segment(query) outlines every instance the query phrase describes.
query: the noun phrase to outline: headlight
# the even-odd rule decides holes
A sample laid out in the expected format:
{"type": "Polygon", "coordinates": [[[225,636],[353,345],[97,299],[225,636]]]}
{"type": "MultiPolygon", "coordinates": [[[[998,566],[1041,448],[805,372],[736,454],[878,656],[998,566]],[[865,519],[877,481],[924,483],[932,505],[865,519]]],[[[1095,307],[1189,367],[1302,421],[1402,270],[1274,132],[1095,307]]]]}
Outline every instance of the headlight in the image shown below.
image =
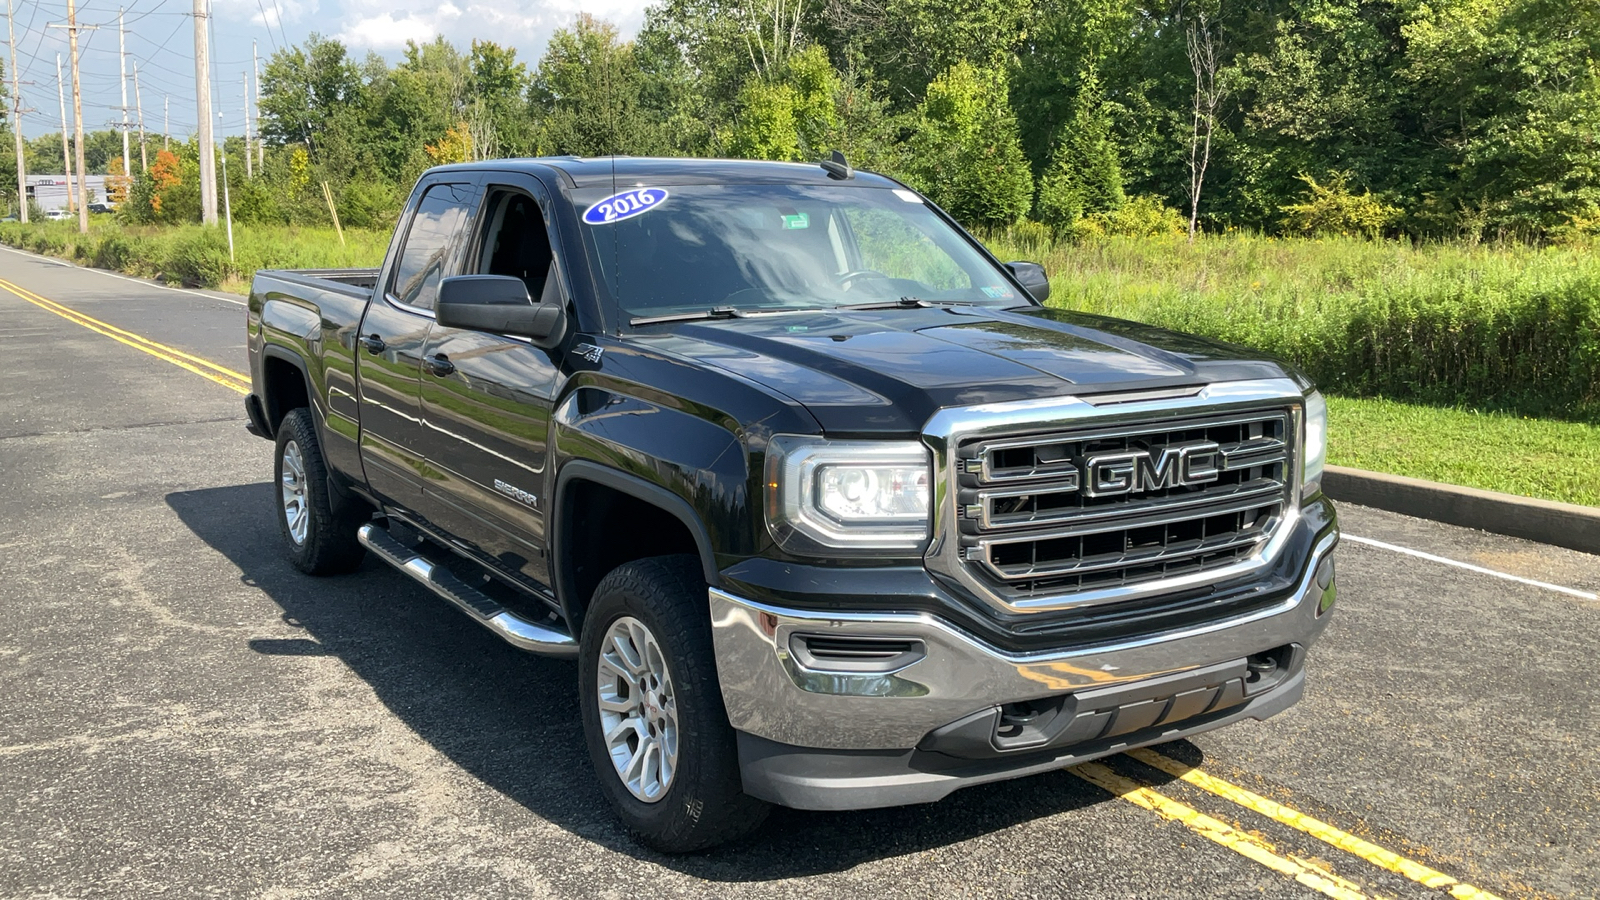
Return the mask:
{"type": "Polygon", "coordinates": [[[928,537],[932,466],[927,448],[917,441],[837,441],[814,437],[776,436],[769,444],[766,467],[768,525],[775,539],[793,552],[814,554],[818,551],[863,555],[892,551],[920,552],[928,537]]]}
{"type": "Polygon", "coordinates": [[[1302,497],[1311,497],[1321,490],[1321,481],[1326,460],[1328,427],[1327,408],[1324,398],[1318,391],[1306,396],[1304,422],[1305,438],[1301,456],[1302,460],[1302,497]]]}

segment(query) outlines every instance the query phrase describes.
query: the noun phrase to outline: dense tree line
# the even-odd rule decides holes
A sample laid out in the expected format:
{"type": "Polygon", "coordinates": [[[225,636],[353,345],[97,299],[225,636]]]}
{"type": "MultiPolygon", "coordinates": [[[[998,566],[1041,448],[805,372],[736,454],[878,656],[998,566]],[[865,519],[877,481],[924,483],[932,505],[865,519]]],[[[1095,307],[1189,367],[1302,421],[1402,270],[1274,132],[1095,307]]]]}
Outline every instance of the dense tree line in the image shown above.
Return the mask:
{"type": "MultiPolygon", "coordinates": [[[[262,80],[261,125],[270,150],[254,184],[229,169],[236,212],[281,221],[326,217],[319,183],[327,180],[347,221],[380,221],[393,214],[415,176],[433,163],[514,155],[683,154],[813,160],[839,148],[857,165],[903,177],[973,225],[1001,225],[1028,218],[1065,232],[1148,222],[1165,229],[1196,204],[1200,228],[1539,239],[1600,229],[1600,3],[1569,0],[657,0],[631,42],[605,22],[581,15],[532,62],[493,42],[412,44],[394,66],[319,36],[273,55],[262,80]]],[[[185,204],[167,204],[167,215],[192,216],[185,204]]]]}

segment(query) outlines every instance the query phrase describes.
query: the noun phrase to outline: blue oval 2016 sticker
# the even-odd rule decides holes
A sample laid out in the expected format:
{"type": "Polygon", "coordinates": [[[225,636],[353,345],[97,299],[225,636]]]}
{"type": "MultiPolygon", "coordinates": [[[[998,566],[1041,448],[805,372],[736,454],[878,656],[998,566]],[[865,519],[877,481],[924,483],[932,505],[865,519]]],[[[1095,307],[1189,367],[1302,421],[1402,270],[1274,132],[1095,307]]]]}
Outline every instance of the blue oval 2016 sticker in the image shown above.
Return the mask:
{"type": "Polygon", "coordinates": [[[594,225],[610,224],[642,214],[656,207],[668,197],[668,191],[660,188],[639,188],[613,195],[599,201],[588,208],[583,215],[583,222],[594,225]]]}

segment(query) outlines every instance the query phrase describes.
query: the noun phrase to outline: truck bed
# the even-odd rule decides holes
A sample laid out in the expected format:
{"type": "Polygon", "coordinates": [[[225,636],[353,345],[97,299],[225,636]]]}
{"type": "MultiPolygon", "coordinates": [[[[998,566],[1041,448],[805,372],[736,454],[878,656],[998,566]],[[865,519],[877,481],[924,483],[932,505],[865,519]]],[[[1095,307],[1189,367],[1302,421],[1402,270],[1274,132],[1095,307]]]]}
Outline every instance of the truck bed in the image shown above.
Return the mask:
{"type": "Polygon", "coordinates": [[[380,270],[376,268],[347,268],[343,269],[259,270],[256,275],[258,286],[265,278],[281,285],[299,285],[321,291],[328,291],[365,298],[370,295],[376,284],[380,270]]]}

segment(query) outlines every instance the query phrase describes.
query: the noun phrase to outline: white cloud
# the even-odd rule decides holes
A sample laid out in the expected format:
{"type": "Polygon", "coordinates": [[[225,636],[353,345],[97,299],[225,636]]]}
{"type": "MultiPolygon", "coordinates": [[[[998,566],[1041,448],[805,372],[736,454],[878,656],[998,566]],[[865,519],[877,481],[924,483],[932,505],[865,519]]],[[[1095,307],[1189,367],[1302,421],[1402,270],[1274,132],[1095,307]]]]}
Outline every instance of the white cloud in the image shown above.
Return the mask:
{"type": "Polygon", "coordinates": [[[212,0],[213,11],[221,22],[246,20],[253,26],[266,28],[270,32],[276,33],[287,29],[290,33],[295,31],[298,23],[314,20],[319,10],[318,0],[212,0]]]}
{"type": "Polygon", "coordinates": [[[612,22],[628,37],[642,25],[645,5],[641,0],[564,0],[478,0],[459,7],[451,3],[433,5],[424,0],[344,0],[336,21],[336,38],[353,48],[391,51],[403,48],[407,41],[426,42],[441,34],[464,49],[474,39],[485,39],[518,48],[520,57],[532,63],[541,54],[549,36],[584,12],[612,22]]]}

